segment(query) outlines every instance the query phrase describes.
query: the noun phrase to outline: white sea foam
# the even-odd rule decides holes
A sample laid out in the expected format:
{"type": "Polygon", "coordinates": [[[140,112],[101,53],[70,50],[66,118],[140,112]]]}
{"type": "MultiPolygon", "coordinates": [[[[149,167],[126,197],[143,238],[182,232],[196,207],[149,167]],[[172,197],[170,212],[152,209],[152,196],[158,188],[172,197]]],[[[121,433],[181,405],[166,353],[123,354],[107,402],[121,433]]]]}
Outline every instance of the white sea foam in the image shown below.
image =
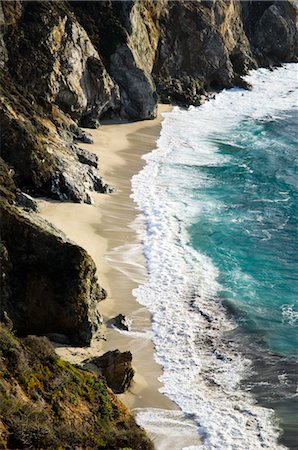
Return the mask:
{"type": "Polygon", "coordinates": [[[167,410],[152,408],[138,408],[133,411],[137,417],[139,422],[146,423],[146,428],[155,445],[159,450],[181,450],[182,448],[186,450],[191,448],[186,445],[194,443],[201,446],[201,442],[196,424],[190,419],[186,417],[181,411],[175,410],[167,410]]]}
{"type": "Polygon", "coordinates": [[[296,310],[296,306],[293,304],[289,305],[282,305],[281,308],[282,316],[284,321],[291,326],[295,326],[298,325],[298,311],[296,310]]]}
{"type": "MultiPolygon", "coordinates": [[[[145,157],[147,164],[143,170],[132,179],[133,197],[141,210],[147,229],[141,231],[149,278],[147,282],[134,291],[137,300],[148,308],[153,315],[152,328],[157,360],[163,367],[163,392],[178,404],[202,440],[201,444],[194,441],[187,444],[188,448],[206,450],[236,450],[279,449],[284,448],[277,443],[278,432],[272,411],[258,406],[248,392],[241,391],[239,383],[249,369],[250,362],[237,353],[232,342],[226,342],[223,335],[237,325],[228,317],[217,296],[219,288],[217,270],[210,259],[192,249],[185,230],[198,214],[203,214],[210,209],[218,208],[219,212],[224,206],[204,198],[193,198],[193,190],[212,182],[203,172],[191,171],[191,166],[222,166],[229,158],[216,152],[216,144],[207,138],[215,131],[227,131],[242,121],[273,117],[278,113],[290,109],[296,102],[296,66],[290,64],[272,72],[263,68],[254,72],[246,79],[255,87],[251,92],[234,89],[224,91],[199,108],[190,108],[186,111],[175,107],[172,112],[165,114],[157,149],[145,157]],[[185,178],[185,165],[188,169],[185,178]]],[[[152,429],[152,410],[139,410],[136,415],[138,422],[146,428],[152,429]]],[[[160,410],[154,410],[154,425],[161,427],[164,417],[160,410]]],[[[170,434],[181,426],[174,414],[171,418],[170,434]]]]}

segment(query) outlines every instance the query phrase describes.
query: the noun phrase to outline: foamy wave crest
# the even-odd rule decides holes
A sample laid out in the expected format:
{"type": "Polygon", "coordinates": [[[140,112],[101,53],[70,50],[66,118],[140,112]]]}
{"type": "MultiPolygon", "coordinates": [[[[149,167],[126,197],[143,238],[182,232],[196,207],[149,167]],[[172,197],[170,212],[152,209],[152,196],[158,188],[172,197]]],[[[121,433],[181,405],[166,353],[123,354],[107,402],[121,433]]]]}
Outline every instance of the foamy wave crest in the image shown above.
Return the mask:
{"type": "MultiPolygon", "coordinates": [[[[221,210],[222,205],[203,198],[193,198],[193,190],[212,182],[203,172],[192,171],[190,166],[224,165],[228,157],[218,153],[207,136],[215,130],[228,130],[242,120],[266,118],[291,107],[296,100],[294,91],[296,84],[296,68],[291,64],[272,72],[262,69],[254,72],[246,79],[254,85],[252,92],[233,89],[218,94],[216,98],[199,107],[183,111],[177,108],[165,115],[161,135],[157,144],[157,149],[145,157],[147,164],[143,170],[132,179],[133,197],[140,209],[145,220],[146,230],[142,232],[143,247],[150,279],[133,292],[138,301],[149,309],[152,314],[152,328],[157,360],[163,367],[164,372],[161,380],[164,384],[162,391],[179,405],[183,413],[189,417],[203,443],[188,448],[232,450],[284,449],[277,443],[278,429],[274,421],[273,411],[257,406],[250,393],[241,391],[240,382],[250,367],[250,361],[243,358],[225,337],[225,333],[237,326],[227,315],[218,298],[219,286],[217,269],[208,257],[193,250],[189,244],[186,229],[198,214],[204,214],[209,208],[221,210]],[[200,131],[198,140],[198,126],[200,131]]],[[[138,419],[140,424],[149,429],[151,425],[147,415],[140,414],[138,419]]]]}

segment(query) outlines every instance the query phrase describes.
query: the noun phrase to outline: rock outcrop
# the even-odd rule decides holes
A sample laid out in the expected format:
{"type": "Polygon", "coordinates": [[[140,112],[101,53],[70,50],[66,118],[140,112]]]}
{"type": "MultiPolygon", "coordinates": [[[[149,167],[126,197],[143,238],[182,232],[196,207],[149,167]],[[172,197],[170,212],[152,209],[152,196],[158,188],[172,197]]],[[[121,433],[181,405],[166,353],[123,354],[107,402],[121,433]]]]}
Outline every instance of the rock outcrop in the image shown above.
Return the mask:
{"type": "Polygon", "coordinates": [[[259,2],[255,1],[241,2],[234,0],[217,0],[203,2],[191,1],[169,2],[163,10],[159,21],[160,33],[159,46],[153,70],[153,74],[159,94],[164,101],[187,105],[191,104],[198,105],[202,100],[201,96],[207,91],[230,87],[234,84],[239,85],[239,77],[247,73],[249,69],[264,65],[269,66],[278,62],[297,61],[297,26],[296,22],[297,10],[293,2],[259,2]]]}
{"type": "Polygon", "coordinates": [[[107,324],[109,327],[113,327],[117,328],[121,330],[129,331],[131,328],[131,322],[127,317],[122,314],[120,314],[115,317],[109,320],[108,320],[107,324]]]}
{"type": "Polygon", "coordinates": [[[106,192],[108,187],[102,181],[98,173],[94,155],[82,159],[82,152],[74,145],[73,141],[78,136],[77,125],[56,106],[52,106],[51,114],[47,115],[46,111],[38,104],[36,99],[12,79],[7,72],[2,72],[0,75],[1,81],[0,113],[1,129],[1,156],[12,172],[14,181],[21,190],[33,195],[41,195],[61,200],[69,200],[77,202],[91,202],[90,191],[106,192]]]}
{"type": "Polygon", "coordinates": [[[72,8],[94,43],[99,53],[103,55],[103,59],[110,74],[119,87],[120,93],[120,108],[118,112],[122,118],[137,120],[155,117],[156,113],[157,95],[155,86],[151,75],[159,34],[156,13],[161,7],[158,3],[141,1],[133,2],[120,2],[104,1],[99,3],[70,1],[72,8]]]}
{"type": "Polygon", "coordinates": [[[34,96],[44,108],[54,104],[65,114],[86,126],[95,126],[103,115],[116,115],[135,120],[154,117],[156,109],[157,92],[163,100],[187,104],[199,104],[201,95],[206,90],[231,86],[235,77],[243,75],[249,68],[281,62],[297,60],[297,11],[294,0],[281,1],[255,1],[223,0],[209,1],[183,0],[176,2],[165,0],[157,2],[152,0],[84,2],[80,1],[60,2],[23,2],[17,1],[2,3],[2,34],[0,46],[4,64],[15,81],[34,96]]]}
{"type": "Polygon", "coordinates": [[[297,25],[298,21],[297,8],[294,0],[287,1],[272,1],[260,2],[250,1],[242,3],[242,14],[244,29],[249,40],[253,54],[259,66],[267,66],[293,61],[297,62],[298,48],[298,38],[297,25]]]}
{"type": "Polygon", "coordinates": [[[91,363],[95,365],[99,370],[106,380],[108,385],[113,391],[115,393],[119,394],[125,392],[130,386],[135,372],[131,365],[132,359],[132,355],[130,351],[125,352],[121,352],[118,350],[113,350],[115,351],[110,351],[99,357],[95,357],[90,360],[85,361],[85,363],[91,363]]]}
{"type": "Polygon", "coordinates": [[[7,203],[3,203],[1,207],[1,245],[2,251],[1,272],[1,295],[0,314],[2,321],[6,314],[12,320],[14,329],[21,335],[34,334],[42,335],[52,333],[64,334],[70,337],[73,343],[80,345],[85,345],[89,343],[93,333],[98,330],[102,322],[99,310],[99,301],[105,297],[105,292],[97,283],[94,262],[83,249],[66,240],[65,236],[44,220],[36,216],[7,203]]]}
{"type": "Polygon", "coordinates": [[[119,99],[118,87],[112,81],[86,32],[80,25],[67,6],[66,2],[52,2],[48,1],[34,2],[17,2],[18,8],[18,14],[14,14],[14,20],[10,19],[11,5],[3,4],[5,23],[4,41],[6,46],[7,56],[6,64],[9,71],[18,83],[27,89],[43,103],[56,104],[65,112],[75,119],[87,116],[96,119],[108,108],[115,107],[119,99]]]}

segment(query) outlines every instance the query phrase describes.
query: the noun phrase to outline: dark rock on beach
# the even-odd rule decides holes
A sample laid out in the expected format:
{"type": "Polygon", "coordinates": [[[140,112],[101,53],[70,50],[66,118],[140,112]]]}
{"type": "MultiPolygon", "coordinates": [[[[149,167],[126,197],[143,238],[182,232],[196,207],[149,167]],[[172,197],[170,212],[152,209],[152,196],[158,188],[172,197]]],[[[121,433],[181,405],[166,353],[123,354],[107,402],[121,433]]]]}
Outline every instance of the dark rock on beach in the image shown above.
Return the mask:
{"type": "Polygon", "coordinates": [[[38,212],[38,207],[37,203],[34,199],[34,198],[27,194],[20,191],[17,191],[16,196],[16,205],[23,208],[28,211],[31,211],[38,212]]]}
{"type": "Polygon", "coordinates": [[[92,363],[99,369],[101,373],[105,378],[109,387],[114,391],[112,392],[119,394],[124,392],[130,387],[134,374],[134,370],[131,365],[132,359],[132,355],[130,351],[125,352],[121,352],[118,350],[113,350],[115,351],[110,351],[99,357],[92,358],[88,363],[92,363]]]}
{"type": "Polygon", "coordinates": [[[120,314],[115,317],[109,320],[108,319],[107,325],[110,327],[115,327],[121,330],[129,331],[131,327],[130,321],[127,318],[127,317],[122,314],[120,314]]]}
{"type": "Polygon", "coordinates": [[[74,151],[79,161],[83,164],[84,164],[95,167],[96,169],[98,166],[98,158],[96,154],[92,153],[78,147],[74,146],[74,151]]]}

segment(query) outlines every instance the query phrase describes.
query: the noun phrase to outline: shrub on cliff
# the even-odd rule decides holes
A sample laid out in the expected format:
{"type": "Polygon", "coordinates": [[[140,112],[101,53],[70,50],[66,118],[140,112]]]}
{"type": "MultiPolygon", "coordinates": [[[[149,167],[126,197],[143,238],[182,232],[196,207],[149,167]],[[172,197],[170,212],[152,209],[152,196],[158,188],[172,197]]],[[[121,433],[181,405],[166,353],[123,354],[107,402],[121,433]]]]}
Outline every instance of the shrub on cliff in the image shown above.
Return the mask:
{"type": "Polygon", "coordinates": [[[107,387],[104,379],[86,370],[81,369],[59,359],[47,339],[31,336],[21,340],[17,339],[8,328],[0,323],[0,448],[23,448],[46,449],[61,448],[65,449],[82,448],[100,449],[98,448],[119,449],[128,448],[145,450],[154,448],[143,430],[137,426],[132,416],[107,387]]]}

